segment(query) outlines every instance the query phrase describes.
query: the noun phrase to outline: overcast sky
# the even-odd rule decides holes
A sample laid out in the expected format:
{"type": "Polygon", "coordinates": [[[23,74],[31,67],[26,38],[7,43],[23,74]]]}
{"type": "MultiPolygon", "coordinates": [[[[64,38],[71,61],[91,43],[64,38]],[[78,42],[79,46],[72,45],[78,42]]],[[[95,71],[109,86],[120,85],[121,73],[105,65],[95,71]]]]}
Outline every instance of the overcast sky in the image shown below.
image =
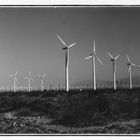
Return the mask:
{"type": "MultiPolygon", "coordinates": [[[[32,85],[39,85],[39,78],[35,75],[46,73],[47,77],[46,78],[45,85],[55,84],[64,84],[65,53],[62,49],[62,45],[56,36],[56,33],[59,34],[66,43],[71,44],[75,42],[77,43],[70,51],[70,83],[71,85],[75,83],[92,79],[91,77],[92,73],[91,64],[91,60],[84,60],[84,57],[86,57],[90,54],[93,47],[93,40],[96,40],[96,53],[105,65],[102,65],[96,60],[96,75],[99,80],[112,80],[112,64],[105,52],[108,51],[114,56],[121,54],[117,61],[117,79],[129,76],[128,73],[126,54],[128,54],[133,62],[140,65],[140,7],[135,8],[133,7],[122,7],[118,8],[112,7],[90,7],[81,8],[75,7],[67,8],[69,7],[61,8],[63,7],[55,8],[51,7],[41,8],[23,8],[0,8],[0,85],[12,85],[12,80],[7,75],[12,74],[19,69],[18,80],[18,85],[27,86],[27,81],[23,79],[27,74],[28,71],[31,71],[34,82],[32,85]]],[[[133,68],[133,75],[140,75],[140,69],[133,68]]]]}

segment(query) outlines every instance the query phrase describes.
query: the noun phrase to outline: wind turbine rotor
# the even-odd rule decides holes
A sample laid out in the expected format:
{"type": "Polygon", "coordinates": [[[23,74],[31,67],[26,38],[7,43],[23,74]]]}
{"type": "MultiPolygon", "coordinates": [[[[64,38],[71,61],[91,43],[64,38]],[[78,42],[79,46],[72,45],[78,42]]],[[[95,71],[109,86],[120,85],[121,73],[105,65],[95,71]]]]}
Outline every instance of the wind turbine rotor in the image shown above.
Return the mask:
{"type": "Polygon", "coordinates": [[[41,79],[45,78],[46,74],[42,75],[39,75],[37,76],[41,79]]]}

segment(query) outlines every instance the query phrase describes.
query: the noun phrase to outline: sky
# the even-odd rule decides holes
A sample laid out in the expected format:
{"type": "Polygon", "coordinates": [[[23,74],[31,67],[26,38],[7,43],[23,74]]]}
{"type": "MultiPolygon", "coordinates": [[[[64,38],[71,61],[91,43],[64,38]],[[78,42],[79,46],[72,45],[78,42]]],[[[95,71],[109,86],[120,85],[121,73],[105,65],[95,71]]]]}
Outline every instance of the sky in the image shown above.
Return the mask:
{"type": "MultiPolygon", "coordinates": [[[[107,56],[106,51],[110,52],[114,56],[121,55],[117,60],[117,79],[128,77],[128,71],[126,54],[128,54],[132,61],[140,66],[140,7],[44,7],[29,7],[27,8],[23,7],[9,8],[0,7],[0,85],[7,86],[13,85],[13,80],[7,75],[13,74],[18,71],[17,79],[18,77],[17,86],[27,86],[28,82],[24,78],[30,70],[34,80],[31,85],[40,87],[40,80],[37,76],[37,74],[46,74],[45,86],[62,84],[60,85],[64,85],[65,73],[65,53],[62,49],[62,44],[56,36],[57,33],[67,44],[78,43],[70,49],[70,63],[69,67],[70,85],[83,81],[92,80],[92,69],[91,60],[84,60],[85,57],[89,56],[93,48],[93,39],[96,43],[96,52],[98,56],[102,61],[104,65],[101,65],[96,59],[96,74],[97,80],[112,80],[112,64],[109,57],[107,56]]],[[[140,69],[134,67],[132,74],[135,75],[140,75],[140,69]]]]}

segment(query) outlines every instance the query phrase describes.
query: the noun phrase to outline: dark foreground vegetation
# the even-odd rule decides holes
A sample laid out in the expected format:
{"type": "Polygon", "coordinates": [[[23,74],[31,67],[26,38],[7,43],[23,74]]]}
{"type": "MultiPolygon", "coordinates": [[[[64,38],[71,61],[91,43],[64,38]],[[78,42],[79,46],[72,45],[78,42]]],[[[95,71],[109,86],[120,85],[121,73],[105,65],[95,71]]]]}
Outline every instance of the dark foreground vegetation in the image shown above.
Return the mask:
{"type": "Polygon", "coordinates": [[[140,89],[135,89],[131,90],[125,89],[119,89],[115,91],[108,89],[102,89],[95,92],[88,90],[81,90],[83,91],[76,90],[70,91],[68,94],[64,91],[53,91],[53,90],[41,92],[42,91],[23,92],[19,92],[21,91],[15,93],[11,92],[0,92],[0,133],[11,133],[15,134],[22,133],[46,134],[50,133],[52,134],[59,133],[57,134],[69,133],[67,134],[76,133],[89,133],[94,134],[99,133],[112,134],[121,134],[130,133],[134,134],[136,133],[140,133],[140,97],[140,89]]]}

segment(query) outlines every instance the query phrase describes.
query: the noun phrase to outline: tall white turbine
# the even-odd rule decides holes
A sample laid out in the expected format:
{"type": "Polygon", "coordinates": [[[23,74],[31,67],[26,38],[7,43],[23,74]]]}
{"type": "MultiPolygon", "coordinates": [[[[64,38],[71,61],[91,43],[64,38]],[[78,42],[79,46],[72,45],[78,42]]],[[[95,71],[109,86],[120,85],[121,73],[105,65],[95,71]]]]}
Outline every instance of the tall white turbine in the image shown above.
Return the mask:
{"type": "Polygon", "coordinates": [[[16,71],[14,75],[9,75],[12,79],[13,77],[13,89],[15,93],[16,91],[16,87],[17,89],[16,85],[17,77],[16,77],[18,73],[18,70],[17,73],[16,71]]]}
{"type": "Polygon", "coordinates": [[[116,57],[113,57],[108,51],[107,53],[108,55],[111,59],[113,66],[113,89],[116,90],[116,62],[117,58],[121,55],[117,55],[116,57]]]}
{"type": "Polygon", "coordinates": [[[99,58],[96,54],[95,47],[95,41],[94,39],[94,44],[92,53],[90,54],[91,55],[83,59],[85,59],[86,60],[90,58],[92,58],[92,64],[93,78],[93,89],[96,90],[96,80],[95,67],[95,58],[97,58],[100,63],[103,64],[99,58]]]}
{"type": "Polygon", "coordinates": [[[61,41],[64,46],[62,49],[65,50],[65,86],[67,93],[69,90],[69,49],[77,43],[70,44],[72,45],[67,45],[58,34],[57,36],[60,41],[61,41]]]}
{"type": "Polygon", "coordinates": [[[132,89],[132,66],[140,67],[140,66],[136,65],[137,64],[132,63],[128,55],[129,54],[126,55],[128,60],[127,66],[128,65],[129,79],[129,89],[132,89]]]}
{"type": "Polygon", "coordinates": [[[46,74],[42,75],[38,75],[39,79],[40,77],[41,83],[41,91],[45,90],[44,89],[44,80],[46,76],[46,74]]]}
{"type": "Polygon", "coordinates": [[[31,79],[33,82],[33,79],[31,77],[31,72],[29,72],[27,77],[23,78],[26,79],[28,79],[28,90],[30,93],[31,89],[31,79]]]}

